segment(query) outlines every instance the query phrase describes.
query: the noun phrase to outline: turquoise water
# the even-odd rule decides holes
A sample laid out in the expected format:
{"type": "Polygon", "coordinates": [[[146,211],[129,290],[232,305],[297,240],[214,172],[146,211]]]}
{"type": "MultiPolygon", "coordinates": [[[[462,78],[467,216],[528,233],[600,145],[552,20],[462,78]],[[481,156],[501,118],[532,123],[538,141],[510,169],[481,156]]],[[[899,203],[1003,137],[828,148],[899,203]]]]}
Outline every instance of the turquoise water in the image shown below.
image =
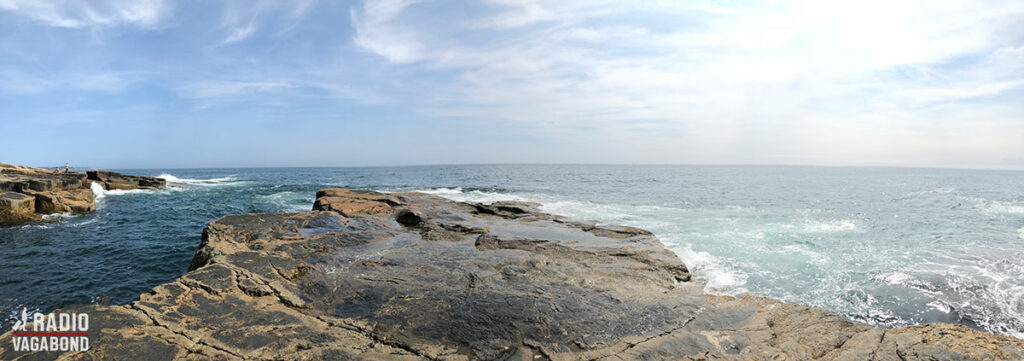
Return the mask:
{"type": "Polygon", "coordinates": [[[685,261],[710,292],[724,294],[751,293],[830,309],[854,320],[887,327],[926,322],[952,322],[1024,338],[1024,172],[924,169],[737,166],[589,166],[505,165],[501,166],[442,166],[381,168],[128,170],[124,173],[169,177],[173,188],[165,191],[100,192],[99,211],[85,216],[55,217],[53,222],[0,230],[0,313],[9,316],[23,307],[44,312],[67,304],[96,302],[127,303],[152,287],[182,275],[199,241],[201,229],[208,221],[227,214],[310,210],[315,190],[332,185],[386,191],[421,191],[466,201],[525,200],[541,203],[545,211],[608,223],[632,225],[651,230],[685,261]]]}

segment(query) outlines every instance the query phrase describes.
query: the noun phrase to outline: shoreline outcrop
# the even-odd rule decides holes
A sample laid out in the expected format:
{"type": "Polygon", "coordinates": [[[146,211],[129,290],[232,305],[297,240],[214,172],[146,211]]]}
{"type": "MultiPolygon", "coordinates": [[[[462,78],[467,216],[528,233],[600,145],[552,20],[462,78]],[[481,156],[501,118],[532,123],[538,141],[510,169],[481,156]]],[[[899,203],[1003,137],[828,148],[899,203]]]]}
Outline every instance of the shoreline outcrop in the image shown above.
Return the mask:
{"type": "Polygon", "coordinates": [[[0,163],[0,226],[18,224],[42,220],[43,215],[62,213],[78,214],[91,212],[96,209],[95,194],[91,189],[92,182],[100,183],[106,189],[162,189],[166,187],[166,181],[151,177],[129,176],[107,171],[69,172],[0,163]]]}
{"type": "Polygon", "coordinates": [[[123,175],[116,172],[100,170],[90,170],[86,172],[88,180],[101,184],[105,190],[159,189],[165,189],[167,185],[167,181],[161,178],[142,176],[135,176],[123,175]]]}
{"type": "Polygon", "coordinates": [[[186,274],[176,280],[157,286],[126,306],[87,305],[60,310],[90,315],[89,351],[64,353],[12,351],[12,333],[0,334],[0,359],[135,360],[816,360],[1024,360],[1024,340],[977,331],[961,325],[931,324],[884,330],[849,321],[826,310],[754,296],[729,297],[704,294],[702,282],[692,279],[686,266],[647,230],[570,219],[540,212],[535,204],[521,202],[463,203],[418,193],[388,193],[332,188],[319,191],[311,212],[229,215],[209,223],[186,274]]]}

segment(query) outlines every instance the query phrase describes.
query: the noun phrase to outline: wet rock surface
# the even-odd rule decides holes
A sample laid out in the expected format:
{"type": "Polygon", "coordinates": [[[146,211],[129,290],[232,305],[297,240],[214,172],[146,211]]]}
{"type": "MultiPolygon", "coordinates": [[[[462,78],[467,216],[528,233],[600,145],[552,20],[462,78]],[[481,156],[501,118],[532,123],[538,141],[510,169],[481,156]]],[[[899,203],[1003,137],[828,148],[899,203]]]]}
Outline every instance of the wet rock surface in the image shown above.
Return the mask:
{"type": "Polygon", "coordinates": [[[73,360],[342,360],[359,359],[414,360],[1024,360],[1024,341],[947,324],[926,325],[885,330],[850,322],[828,311],[754,296],[733,297],[705,295],[700,281],[691,281],[687,268],[650,233],[641,229],[583,222],[537,212],[535,204],[504,201],[489,205],[458,203],[423,194],[389,194],[328,188],[318,192],[314,211],[305,213],[231,215],[209,223],[187,274],[144,295],[126,306],[78,306],[65,311],[88,312],[91,321],[89,351],[69,353],[21,353],[11,350],[10,332],[0,337],[0,360],[68,359],[73,360]]]}

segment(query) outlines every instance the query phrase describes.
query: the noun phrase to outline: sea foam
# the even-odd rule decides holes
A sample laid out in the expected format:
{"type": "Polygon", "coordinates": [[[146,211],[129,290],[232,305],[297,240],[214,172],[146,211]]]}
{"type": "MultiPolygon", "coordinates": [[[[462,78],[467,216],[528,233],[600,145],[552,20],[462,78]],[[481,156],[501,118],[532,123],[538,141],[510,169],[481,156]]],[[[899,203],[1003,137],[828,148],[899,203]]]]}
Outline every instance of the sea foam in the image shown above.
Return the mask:
{"type": "Polygon", "coordinates": [[[162,173],[155,178],[160,178],[165,180],[169,183],[197,185],[218,185],[231,183],[237,180],[237,178],[233,176],[222,177],[216,178],[202,179],[180,178],[167,173],[162,173]]]}
{"type": "Polygon", "coordinates": [[[748,275],[734,267],[729,266],[727,262],[707,252],[694,250],[689,242],[684,241],[674,231],[660,232],[673,225],[665,217],[670,218],[692,216],[689,209],[644,205],[602,204],[584,201],[568,200],[541,194],[524,195],[476,190],[465,191],[460,187],[455,188],[439,188],[416,190],[417,192],[435,195],[457,201],[492,203],[498,201],[526,201],[540,204],[540,209],[545,212],[585,220],[597,221],[607,224],[622,224],[640,227],[654,231],[669,248],[677,254],[694,274],[705,282],[705,288],[708,293],[735,295],[749,292],[744,286],[747,282],[748,275]]]}
{"type": "Polygon", "coordinates": [[[443,188],[421,189],[413,190],[416,192],[435,195],[457,201],[468,202],[491,203],[501,201],[528,201],[524,197],[507,193],[492,192],[477,190],[464,191],[460,186],[455,188],[443,188]]]}

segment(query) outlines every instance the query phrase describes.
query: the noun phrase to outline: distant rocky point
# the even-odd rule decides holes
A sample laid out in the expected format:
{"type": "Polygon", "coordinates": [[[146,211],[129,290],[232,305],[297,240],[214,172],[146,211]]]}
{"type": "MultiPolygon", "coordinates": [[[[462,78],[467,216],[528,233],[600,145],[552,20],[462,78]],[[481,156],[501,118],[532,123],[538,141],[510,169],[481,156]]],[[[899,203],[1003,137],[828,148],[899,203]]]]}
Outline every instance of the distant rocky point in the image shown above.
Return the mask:
{"type": "Polygon", "coordinates": [[[142,176],[130,176],[110,171],[98,170],[89,170],[86,173],[89,180],[96,182],[102,185],[105,190],[121,190],[144,189],[165,189],[167,185],[167,181],[161,178],[142,176]]]}
{"type": "Polygon", "coordinates": [[[845,320],[831,311],[754,296],[729,297],[704,294],[702,282],[691,279],[687,267],[649,232],[637,228],[597,224],[538,212],[535,204],[518,202],[462,203],[417,193],[382,193],[334,188],[319,191],[312,212],[230,215],[209,223],[187,273],[176,280],[159,286],[125,306],[74,306],[58,311],[90,314],[89,351],[66,353],[12,351],[11,332],[0,335],[0,359],[7,360],[327,360],[951,360],[1024,360],[1024,340],[974,330],[961,325],[931,324],[884,330],[845,320]]]}
{"type": "Polygon", "coordinates": [[[96,209],[95,195],[90,186],[95,182],[106,190],[123,189],[164,189],[167,182],[160,178],[122,175],[118,173],[107,171],[91,170],[86,173],[76,172],[66,172],[55,170],[0,163],[0,226],[17,224],[41,220],[43,215],[63,213],[79,214],[92,212],[96,209]]]}

